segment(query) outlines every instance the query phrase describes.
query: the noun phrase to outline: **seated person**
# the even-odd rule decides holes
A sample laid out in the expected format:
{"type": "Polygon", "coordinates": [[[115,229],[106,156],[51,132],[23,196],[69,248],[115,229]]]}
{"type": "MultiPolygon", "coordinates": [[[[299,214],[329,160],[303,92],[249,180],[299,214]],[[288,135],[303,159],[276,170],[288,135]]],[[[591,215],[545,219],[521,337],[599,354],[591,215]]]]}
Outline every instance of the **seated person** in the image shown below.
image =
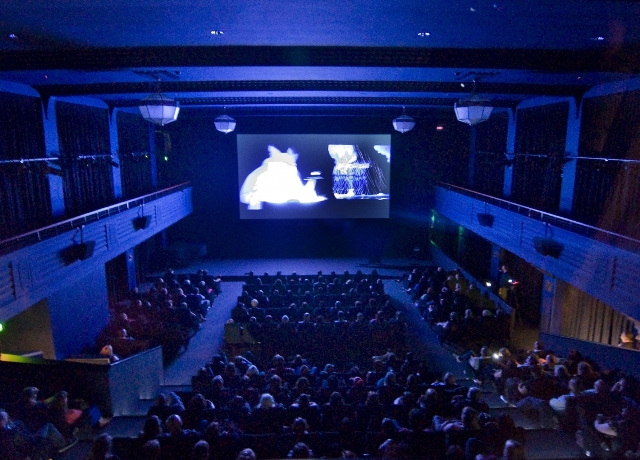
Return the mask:
{"type": "Polygon", "coordinates": [[[75,431],[76,431],[83,413],[81,410],[68,408],[68,394],[66,391],[62,391],[47,400],[49,422],[54,425],[59,432],[66,438],[69,439],[73,438],[75,431]]]}
{"type": "Polygon", "coordinates": [[[637,350],[639,349],[639,345],[636,340],[635,334],[631,331],[623,331],[620,336],[620,342],[617,347],[623,348],[637,350]]]}

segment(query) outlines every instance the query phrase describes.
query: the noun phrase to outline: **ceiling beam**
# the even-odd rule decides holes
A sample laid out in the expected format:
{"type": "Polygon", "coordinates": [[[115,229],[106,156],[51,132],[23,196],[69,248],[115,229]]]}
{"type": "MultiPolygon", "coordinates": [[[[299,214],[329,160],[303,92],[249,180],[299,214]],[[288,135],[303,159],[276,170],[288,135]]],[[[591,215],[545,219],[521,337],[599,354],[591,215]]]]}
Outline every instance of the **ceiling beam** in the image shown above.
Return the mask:
{"type": "Polygon", "coordinates": [[[120,69],[124,67],[209,66],[335,66],[431,68],[523,69],[553,72],[640,72],[640,45],[629,45],[613,49],[602,48],[586,50],[489,49],[457,48],[407,48],[308,46],[217,46],[114,48],[53,48],[41,51],[0,51],[0,70],[72,69],[95,70],[120,69]]]}

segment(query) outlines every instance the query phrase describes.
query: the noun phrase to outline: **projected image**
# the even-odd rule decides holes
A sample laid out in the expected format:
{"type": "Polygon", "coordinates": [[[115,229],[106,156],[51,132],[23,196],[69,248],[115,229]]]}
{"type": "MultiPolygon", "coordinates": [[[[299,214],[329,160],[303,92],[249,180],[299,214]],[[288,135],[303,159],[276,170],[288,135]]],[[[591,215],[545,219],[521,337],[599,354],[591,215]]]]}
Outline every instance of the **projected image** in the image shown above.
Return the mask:
{"type": "Polygon", "coordinates": [[[289,135],[241,134],[237,136],[238,154],[240,219],[350,218],[389,218],[390,163],[391,159],[390,135],[289,135]]]}
{"type": "MultiPolygon", "coordinates": [[[[357,145],[328,145],[328,152],[335,162],[333,170],[333,192],[336,199],[388,199],[389,195],[382,192],[386,189],[386,180],[381,168],[369,158],[367,154],[362,152],[357,145]]],[[[390,146],[386,145],[382,146],[373,146],[378,153],[383,154],[390,162],[390,146]]]]}
{"type": "Polygon", "coordinates": [[[326,200],[326,197],[317,195],[315,191],[315,185],[319,177],[309,177],[302,181],[296,163],[297,155],[289,148],[286,152],[282,152],[270,144],[268,147],[269,157],[264,160],[261,166],[249,174],[242,185],[240,192],[240,202],[248,204],[249,210],[261,210],[263,202],[277,204],[295,202],[307,204],[326,200]]]}

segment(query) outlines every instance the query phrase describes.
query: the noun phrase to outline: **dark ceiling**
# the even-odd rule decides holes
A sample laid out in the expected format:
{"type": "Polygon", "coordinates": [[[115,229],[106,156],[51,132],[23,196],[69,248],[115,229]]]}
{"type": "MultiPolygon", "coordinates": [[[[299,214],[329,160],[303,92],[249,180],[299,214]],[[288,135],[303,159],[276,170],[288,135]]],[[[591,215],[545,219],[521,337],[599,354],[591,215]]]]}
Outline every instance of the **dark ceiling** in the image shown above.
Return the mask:
{"type": "Polygon", "coordinates": [[[524,99],[540,96],[574,97],[578,100],[594,85],[628,80],[640,74],[640,3],[633,1],[579,0],[558,1],[410,0],[403,1],[338,0],[236,0],[232,2],[187,0],[112,0],[105,2],[82,0],[4,0],[0,20],[0,80],[23,83],[33,87],[44,97],[91,96],[102,100],[111,107],[133,107],[159,83],[162,91],[180,102],[183,110],[201,107],[227,108],[229,114],[350,113],[376,114],[397,112],[402,105],[414,115],[434,107],[452,107],[454,102],[469,95],[474,89],[496,107],[514,107],[524,99]]]}

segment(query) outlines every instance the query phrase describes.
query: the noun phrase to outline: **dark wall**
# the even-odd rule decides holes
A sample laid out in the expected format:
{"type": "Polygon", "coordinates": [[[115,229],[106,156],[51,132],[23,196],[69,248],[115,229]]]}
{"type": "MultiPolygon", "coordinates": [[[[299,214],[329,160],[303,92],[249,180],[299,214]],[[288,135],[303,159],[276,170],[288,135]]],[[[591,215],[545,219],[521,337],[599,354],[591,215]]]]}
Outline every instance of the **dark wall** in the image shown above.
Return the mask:
{"type": "Polygon", "coordinates": [[[86,346],[93,346],[97,336],[108,323],[110,314],[108,306],[106,278],[104,266],[87,273],[78,273],[78,277],[73,284],[48,297],[48,306],[56,358],[60,359],[81,353],[86,346]]]}
{"type": "Polygon", "coordinates": [[[194,213],[171,230],[170,241],[182,240],[207,243],[210,257],[234,258],[239,257],[402,257],[410,254],[418,239],[424,236],[424,221],[431,203],[430,185],[442,178],[450,182],[464,182],[467,169],[468,147],[468,127],[456,121],[453,110],[434,111],[429,117],[417,118],[416,128],[409,133],[399,134],[393,130],[390,118],[362,117],[236,117],[238,124],[235,132],[225,135],[214,130],[213,119],[220,113],[192,109],[181,114],[180,120],[162,129],[160,145],[165,147],[166,154],[158,153],[160,186],[187,180],[192,182],[194,213]],[[239,220],[236,133],[287,133],[392,134],[391,189],[391,217],[387,219],[263,220],[239,220]],[[436,130],[438,124],[445,129],[436,130]]]}

